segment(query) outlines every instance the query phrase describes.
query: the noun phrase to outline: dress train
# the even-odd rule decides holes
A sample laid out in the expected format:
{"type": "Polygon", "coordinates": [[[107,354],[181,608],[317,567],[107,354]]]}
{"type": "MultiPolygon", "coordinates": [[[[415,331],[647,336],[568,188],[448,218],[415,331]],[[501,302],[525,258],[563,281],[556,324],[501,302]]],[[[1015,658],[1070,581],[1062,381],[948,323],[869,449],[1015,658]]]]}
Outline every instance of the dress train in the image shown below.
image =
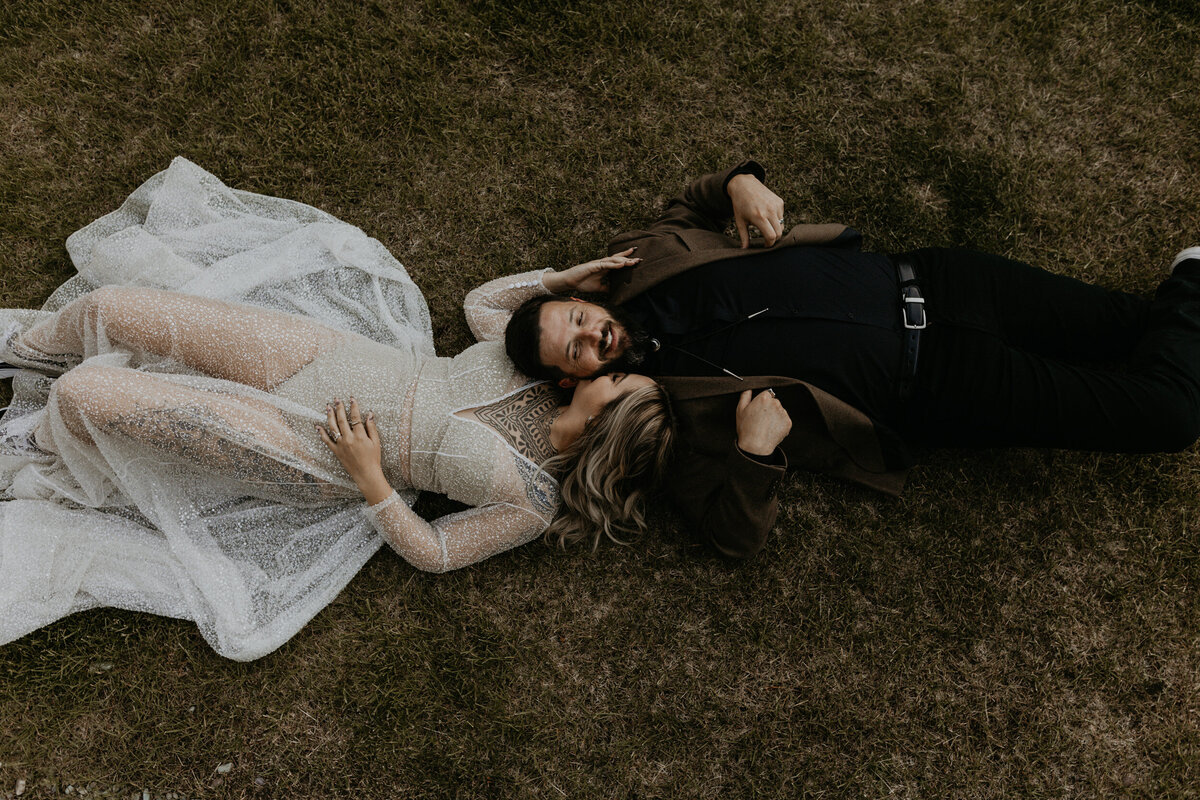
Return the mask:
{"type": "MultiPolygon", "coordinates": [[[[245,491],[245,486],[122,434],[119,425],[89,429],[95,445],[66,458],[41,450],[31,434],[48,413],[47,405],[57,374],[76,365],[26,362],[13,379],[13,403],[0,424],[0,645],[79,610],[108,606],[194,620],[201,634],[220,655],[239,660],[259,658],[280,646],[335,597],[382,543],[353,491],[309,508],[245,491]]],[[[0,330],[8,341],[100,286],[154,287],[302,315],[337,330],[361,335],[396,348],[413,360],[433,354],[431,326],[425,300],[400,263],[364,232],[305,204],[234,190],[189,161],[179,158],[141,186],[116,210],[71,235],[66,246],[79,273],[56,291],[41,310],[0,310],[0,330]]],[[[198,373],[176,359],[148,357],[100,338],[87,348],[85,367],[134,369],[177,386],[221,396],[246,394],[292,415],[321,416],[263,391],[198,373]]],[[[243,331],[231,330],[221,347],[237,349],[243,331]]]]}

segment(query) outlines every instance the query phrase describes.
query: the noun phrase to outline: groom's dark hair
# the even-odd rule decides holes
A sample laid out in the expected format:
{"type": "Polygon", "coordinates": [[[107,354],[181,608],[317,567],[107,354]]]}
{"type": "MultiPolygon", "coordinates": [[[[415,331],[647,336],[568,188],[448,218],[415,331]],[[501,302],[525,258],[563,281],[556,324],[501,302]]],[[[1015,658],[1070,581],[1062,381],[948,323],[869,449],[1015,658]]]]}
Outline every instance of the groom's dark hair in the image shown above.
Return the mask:
{"type": "Polygon", "coordinates": [[[566,377],[558,368],[542,364],[540,357],[540,340],[541,334],[540,317],[541,309],[546,303],[568,301],[569,297],[551,294],[532,297],[520,305],[513,314],[505,330],[505,348],[509,357],[520,371],[532,378],[555,380],[566,377]]]}

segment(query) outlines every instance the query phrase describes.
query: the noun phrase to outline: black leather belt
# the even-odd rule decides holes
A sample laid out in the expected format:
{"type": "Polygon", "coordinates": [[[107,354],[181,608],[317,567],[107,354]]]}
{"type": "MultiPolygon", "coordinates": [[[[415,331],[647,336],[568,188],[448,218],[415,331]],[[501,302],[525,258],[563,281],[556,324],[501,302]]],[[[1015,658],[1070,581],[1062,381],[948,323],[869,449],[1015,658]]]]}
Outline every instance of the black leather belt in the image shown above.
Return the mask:
{"type": "Polygon", "coordinates": [[[902,402],[909,400],[915,387],[921,331],[927,326],[924,304],[912,262],[906,256],[892,256],[899,280],[901,315],[904,331],[902,343],[902,354],[898,385],[899,397],[902,402]]]}

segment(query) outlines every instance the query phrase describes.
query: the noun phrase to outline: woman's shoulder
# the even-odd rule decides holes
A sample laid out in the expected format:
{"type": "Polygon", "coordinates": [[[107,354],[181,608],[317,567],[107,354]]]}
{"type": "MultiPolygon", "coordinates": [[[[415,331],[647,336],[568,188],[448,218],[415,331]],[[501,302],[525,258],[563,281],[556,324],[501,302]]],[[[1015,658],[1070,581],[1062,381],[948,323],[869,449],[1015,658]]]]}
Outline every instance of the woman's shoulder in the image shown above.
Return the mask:
{"type": "Polygon", "coordinates": [[[506,353],[504,343],[500,341],[484,341],[472,345],[452,358],[457,372],[467,369],[486,370],[495,377],[502,377],[507,387],[506,392],[534,382],[518,370],[506,353]]]}
{"type": "MultiPolygon", "coordinates": [[[[465,362],[470,361],[482,363],[489,361],[501,362],[507,359],[502,341],[482,341],[469,346],[451,358],[456,362],[465,362]]],[[[508,365],[511,369],[511,361],[508,365]]]]}

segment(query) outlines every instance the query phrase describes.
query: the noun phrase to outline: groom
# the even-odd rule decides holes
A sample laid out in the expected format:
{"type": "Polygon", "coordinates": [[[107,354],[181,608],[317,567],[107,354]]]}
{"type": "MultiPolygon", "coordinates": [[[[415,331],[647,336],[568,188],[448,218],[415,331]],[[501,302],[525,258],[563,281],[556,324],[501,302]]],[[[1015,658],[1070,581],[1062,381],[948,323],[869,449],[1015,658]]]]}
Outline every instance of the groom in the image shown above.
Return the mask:
{"type": "Polygon", "coordinates": [[[701,538],[726,555],[744,557],[760,550],[777,513],[776,484],[787,465],[846,478],[897,494],[916,451],[933,446],[1039,446],[1122,452],[1172,451],[1188,447],[1200,432],[1200,247],[1181,253],[1153,301],[1093,286],[997,256],[961,250],[929,249],[894,255],[862,252],[858,233],[841,225],[799,225],[786,232],[783,201],[766,186],[762,166],[749,161],[692,183],[649,227],[619,235],[586,277],[576,269],[545,276],[550,292],[595,289],[608,277],[608,303],[583,303],[552,294],[534,298],[515,312],[506,335],[508,353],[525,373],[563,382],[615,370],[635,370],[660,377],[675,399],[683,442],[668,488],[701,538]],[[737,240],[724,233],[730,218],[737,225],[737,240]],[[762,242],[750,242],[750,225],[762,232],[762,242]]]}

